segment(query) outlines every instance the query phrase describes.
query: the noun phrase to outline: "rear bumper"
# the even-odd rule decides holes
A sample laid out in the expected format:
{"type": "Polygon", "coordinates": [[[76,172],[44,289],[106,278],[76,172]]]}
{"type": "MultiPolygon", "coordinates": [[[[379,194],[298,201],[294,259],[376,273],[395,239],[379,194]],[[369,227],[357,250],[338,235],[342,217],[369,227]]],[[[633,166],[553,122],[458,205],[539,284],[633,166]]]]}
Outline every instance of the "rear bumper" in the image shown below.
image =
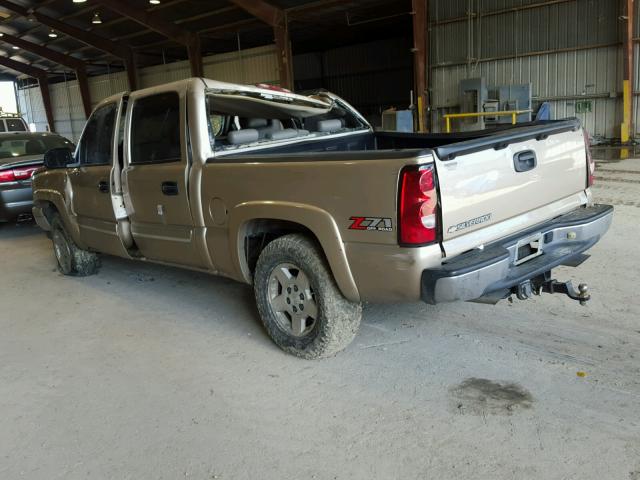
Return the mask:
{"type": "Polygon", "coordinates": [[[474,300],[497,292],[504,291],[545,273],[559,265],[577,265],[587,257],[582,254],[600,240],[611,224],[613,213],[613,207],[609,205],[596,205],[589,207],[581,207],[558,217],[550,221],[487,246],[481,250],[476,250],[458,256],[437,268],[423,270],[421,285],[421,296],[423,301],[432,304],[448,302],[474,300]],[[538,233],[542,233],[542,255],[515,266],[516,248],[519,241],[538,233]]]}
{"type": "Polygon", "coordinates": [[[10,221],[16,219],[19,215],[26,214],[31,214],[33,200],[32,189],[30,183],[26,187],[19,182],[15,182],[10,184],[4,184],[0,189],[0,222],[10,221]]]}

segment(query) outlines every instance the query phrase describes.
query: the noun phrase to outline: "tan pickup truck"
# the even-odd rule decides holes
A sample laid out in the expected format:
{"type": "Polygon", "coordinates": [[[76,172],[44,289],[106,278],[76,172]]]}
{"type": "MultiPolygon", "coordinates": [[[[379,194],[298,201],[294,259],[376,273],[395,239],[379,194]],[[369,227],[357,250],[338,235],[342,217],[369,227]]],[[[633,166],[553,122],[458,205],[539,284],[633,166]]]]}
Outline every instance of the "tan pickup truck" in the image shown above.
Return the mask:
{"type": "Polygon", "coordinates": [[[493,303],[513,295],[523,299],[542,292],[561,292],[583,303],[590,298],[585,284],[575,290],[570,283],[553,280],[550,270],[559,265],[577,266],[588,257],[584,253],[606,233],[612,219],[612,206],[593,204],[590,192],[594,168],[583,129],[576,119],[510,126],[496,130],[443,135],[377,132],[345,101],[325,91],[303,96],[285,91],[195,78],[107,98],[95,107],[75,151],[57,149],[47,152],[45,166],[33,177],[34,215],[40,227],[50,232],[59,268],[66,275],[85,275],[97,272],[99,253],[190,268],[224,276],[253,285],[260,316],[269,335],[282,349],[307,359],[330,355],[349,345],[359,327],[362,302],[448,302],[460,300],[493,303]]]}

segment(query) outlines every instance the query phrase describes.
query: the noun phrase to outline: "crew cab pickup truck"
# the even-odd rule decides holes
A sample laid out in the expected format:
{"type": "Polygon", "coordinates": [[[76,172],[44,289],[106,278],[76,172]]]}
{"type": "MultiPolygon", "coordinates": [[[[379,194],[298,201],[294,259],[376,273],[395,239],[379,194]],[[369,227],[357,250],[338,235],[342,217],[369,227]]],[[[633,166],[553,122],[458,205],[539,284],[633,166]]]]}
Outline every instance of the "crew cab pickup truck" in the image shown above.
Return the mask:
{"type": "Polygon", "coordinates": [[[362,302],[494,302],[514,295],[521,299],[543,292],[561,292],[584,304],[590,297],[586,286],[554,281],[550,270],[559,265],[577,266],[588,257],[584,252],[595,244],[609,228],[613,207],[593,203],[590,191],[594,169],[584,131],[577,119],[517,125],[495,130],[445,135],[377,132],[345,100],[323,90],[304,96],[280,90],[194,78],[103,99],[89,118],[75,152],[58,148],[47,153],[44,167],[33,179],[34,215],[39,225],[50,232],[59,269],[70,276],[96,273],[100,253],[188,268],[221,275],[253,285],[259,314],[270,337],[284,350],[307,359],[328,356],[344,348],[353,338],[360,324],[362,302]]]}

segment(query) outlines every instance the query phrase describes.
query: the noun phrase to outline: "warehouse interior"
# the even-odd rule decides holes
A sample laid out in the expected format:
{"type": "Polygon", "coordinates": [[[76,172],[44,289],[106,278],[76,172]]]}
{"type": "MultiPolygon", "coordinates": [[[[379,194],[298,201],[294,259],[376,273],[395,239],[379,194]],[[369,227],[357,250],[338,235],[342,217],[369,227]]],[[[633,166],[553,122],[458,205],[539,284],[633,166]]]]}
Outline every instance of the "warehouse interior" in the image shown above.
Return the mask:
{"type": "MultiPolygon", "coordinates": [[[[640,479],[640,304],[636,290],[640,261],[636,253],[640,199],[640,1],[623,0],[0,0],[0,82],[0,142],[9,118],[22,118],[31,133],[52,132],[77,145],[93,112],[107,97],[198,77],[287,93],[332,92],[359,112],[374,134],[421,135],[445,146],[449,134],[462,143],[500,132],[558,124],[584,126],[572,150],[596,168],[588,173],[585,202],[614,206],[611,229],[574,265],[559,263],[556,276],[577,287],[559,295],[512,295],[493,306],[488,300],[448,303],[363,301],[361,330],[345,351],[319,360],[305,360],[280,352],[265,333],[251,285],[168,261],[147,262],[101,254],[99,275],[63,275],[52,235],[28,214],[3,222],[3,167],[0,163],[0,478],[331,479],[640,479]],[[1,105],[15,105],[16,112],[3,111],[1,105]]],[[[462,158],[453,153],[431,180],[431,189],[471,190],[470,199],[441,200],[433,210],[440,215],[451,203],[462,209],[487,199],[522,205],[558,186],[557,178],[531,176],[532,187],[515,202],[501,197],[520,187],[500,184],[503,174],[489,171],[480,183],[463,178],[462,158]]],[[[376,177],[358,182],[334,176],[320,196],[324,202],[378,205],[388,179],[398,183],[377,157],[363,159],[376,177]],[[338,190],[349,182],[351,192],[338,190]]],[[[377,282],[397,294],[412,287],[393,284],[397,272],[385,272],[377,263],[409,272],[421,258],[404,256],[399,232],[376,260],[364,256],[358,262],[367,284],[377,282]]],[[[327,177],[299,169],[313,162],[296,154],[295,164],[283,170],[292,195],[312,198],[327,177]]],[[[397,219],[371,208],[346,214],[345,226],[374,221],[391,231],[397,219]]],[[[491,220],[492,211],[479,210],[449,228],[439,225],[438,237],[491,220]]],[[[548,140],[543,154],[561,164],[564,146],[544,132],[527,138],[535,145],[548,140]]],[[[253,193],[264,191],[260,181],[243,172],[247,180],[234,190],[253,193]]],[[[229,213],[216,196],[202,211],[229,213]]],[[[402,192],[392,191],[392,214],[401,213],[402,192]]],[[[396,160],[410,148],[391,142],[396,160]]],[[[346,164],[357,164],[363,152],[348,152],[346,164]]],[[[491,145],[493,157],[504,154],[507,143],[491,145]]],[[[288,231],[290,219],[278,216],[278,228],[288,231]]],[[[248,239],[238,248],[248,257],[253,245],[248,239]]],[[[256,240],[262,249],[271,239],[266,234],[256,240]]],[[[152,205],[151,212],[163,216],[163,205],[152,205]]],[[[461,252],[484,252],[485,243],[461,252]]],[[[238,180],[233,172],[219,184],[238,180]]],[[[447,260],[442,241],[437,253],[447,260]]],[[[328,237],[341,235],[336,224],[328,237]]],[[[561,231],[570,240],[577,233],[561,231]]]]}
{"type": "MultiPolygon", "coordinates": [[[[620,139],[625,112],[623,83],[628,51],[633,51],[633,79],[638,79],[638,16],[632,11],[633,32],[627,32],[625,2],[598,0],[522,1],[429,1],[420,20],[415,14],[416,6],[409,1],[362,1],[274,2],[271,9],[252,12],[229,2],[168,1],[135,9],[120,2],[19,2],[1,1],[4,58],[0,68],[6,79],[18,78],[17,93],[21,113],[40,130],[53,120],[54,130],[76,141],[89,111],[103,98],[132,87],[143,88],[199,74],[229,82],[278,84],[299,91],[317,88],[331,90],[349,101],[379,127],[383,110],[417,108],[416,72],[424,65],[425,130],[444,130],[443,114],[461,112],[460,81],[481,77],[488,86],[530,84],[531,108],[535,111],[545,102],[549,104],[551,118],[579,117],[593,136],[605,140],[620,139]],[[279,17],[282,33],[290,42],[286,55],[290,63],[284,68],[278,49],[270,15],[279,17]],[[187,36],[196,34],[201,60],[190,66],[187,36]],[[37,78],[48,85],[52,119],[48,120],[37,78]],[[424,49],[414,46],[424,33],[424,49]],[[31,68],[31,76],[19,71],[31,68]],[[96,15],[101,23],[92,25],[96,15]]],[[[631,125],[638,125],[637,80],[631,91],[631,125]]]]}

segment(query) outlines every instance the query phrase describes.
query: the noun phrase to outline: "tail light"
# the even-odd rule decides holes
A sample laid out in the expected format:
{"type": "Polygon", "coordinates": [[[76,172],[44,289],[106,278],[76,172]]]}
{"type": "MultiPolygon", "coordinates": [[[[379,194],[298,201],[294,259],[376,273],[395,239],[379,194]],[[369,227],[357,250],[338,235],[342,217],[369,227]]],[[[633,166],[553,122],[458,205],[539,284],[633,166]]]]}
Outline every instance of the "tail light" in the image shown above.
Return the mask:
{"type": "Polygon", "coordinates": [[[593,186],[594,182],[595,166],[595,162],[592,156],[590,146],[590,142],[589,135],[586,129],[583,127],[583,133],[585,146],[587,167],[587,187],[593,186]]]}
{"type": "Polygon", "coordinates": [[[420,246],[435,242],[437,238],[437,200],[435,172],[433,165],[428,166],[412,167],[405,168],[401,173],[399,200],[399,244],[409,246],[420,246]]]}
{"type": "Polygon", "coordinates": [[[39,166],[31,166],[27,167],[22,167],[6,170],[0,171],[0,183],[7,183],[11,182],[29,180],[32,176],[35,171],[41,167],[39,166]]]}

